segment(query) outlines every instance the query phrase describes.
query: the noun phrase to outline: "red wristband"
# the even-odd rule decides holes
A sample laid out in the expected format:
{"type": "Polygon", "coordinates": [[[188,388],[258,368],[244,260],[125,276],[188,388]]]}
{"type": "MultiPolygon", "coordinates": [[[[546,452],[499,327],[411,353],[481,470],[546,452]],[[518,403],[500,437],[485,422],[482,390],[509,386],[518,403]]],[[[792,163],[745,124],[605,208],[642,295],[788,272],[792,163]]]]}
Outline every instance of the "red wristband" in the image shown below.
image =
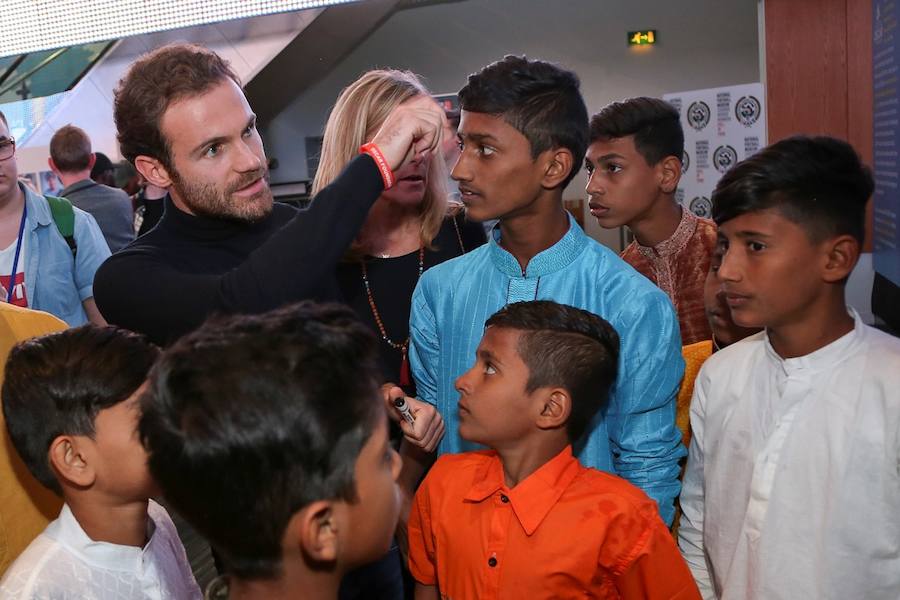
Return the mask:
{"type": "Polygon", "coordinates": [[[390,167],[381,151],[376,144],[370,142],[363,145],[359,148],[360,153],[365,153],[372,157],[376,164],[382,177],[385,189],[389,189],[394,185],[395,181],[394,175],[390,167]]]}

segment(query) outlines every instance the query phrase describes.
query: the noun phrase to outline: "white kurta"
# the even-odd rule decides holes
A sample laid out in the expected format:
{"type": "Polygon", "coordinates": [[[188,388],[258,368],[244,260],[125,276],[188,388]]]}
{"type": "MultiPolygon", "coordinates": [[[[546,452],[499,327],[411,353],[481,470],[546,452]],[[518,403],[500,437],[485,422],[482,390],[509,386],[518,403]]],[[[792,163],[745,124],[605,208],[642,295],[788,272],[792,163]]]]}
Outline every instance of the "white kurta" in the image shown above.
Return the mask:
{"type": "Polygon", "coordinates": [[[682,515],[678,542],[705,598],[774,600],[833,599],[900,599],[900,340],[863,324],[854,312],[855,330],[810,355],[784,360],[775,353],[763,332],[714,354],[702,367],[695,385],[691,409],[693,435],[681,497],[682,515]]]}
{"type": "Polygon", "coordinates": [[[193,576],[175,527],[165,509],[151,500],[148,508],[150,536],[148,543],[142,548],[92,541],[80,526],[68,506],[64,505],[60,514],[26,549],[9,568],[0,582],[0,600],[138,600],[199,600],[202,596],[193,576]]]}

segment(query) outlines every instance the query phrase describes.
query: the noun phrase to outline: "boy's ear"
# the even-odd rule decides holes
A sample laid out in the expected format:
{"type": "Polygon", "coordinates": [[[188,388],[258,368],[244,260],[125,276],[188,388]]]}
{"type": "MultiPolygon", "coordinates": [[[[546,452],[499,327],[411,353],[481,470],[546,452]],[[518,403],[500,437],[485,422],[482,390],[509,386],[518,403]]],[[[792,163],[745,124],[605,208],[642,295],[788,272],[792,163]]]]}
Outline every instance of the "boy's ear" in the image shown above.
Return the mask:
{"type": "Polygon", "coordinates": [[[536,425],[541,429],[556,429],[565,426],[569,419],[572,407],[570,394],[565,389],[559,388],[547,388],[539,391],[542,403],[536,425]]]}
{"type": "Polygon", "coordinates": [[[545,160],[544,175],[541,182],[544,188],[549,189],[560,187],[570,174],[574,163],[574,159],[571,151],[565,148],[557,148],[546,151],[542,156],[546,156],[545,160]]]}
{"type": "Polygon", "coordinates": [[[58,476],[74,486],[85,488],[91,486],[94,482],[96,475],[94,468],[89,459],[88,437],[63,435],[55,438],[51,444],[48,455],[51,466],[58,476]]]}
{"type": "Polygon", "coordinates": [[[667,194],[673,194],[677,188],[682,172],[682,165],[680,157],[671,156],[667,156],[657,164],[657,169],[659,176],[659,184],[661,191],[667,194]]]}
{"type": "Polygon", "coordinates": [[[840,235],[824,242],[825,257],[822,275],[824,280],[829,283],[839,282],[849,277],[858,260],[860,251],[859,242],[852,235],[840,235]]]}
{"type": "Polygon", "coordinates": [[[294,515],[289,522],[286,534],[290,536],[289,543],[297,544],[302,555],[310,562],[316,564],[334,563],[338,557],[340,546],[339,539],[338,514],[334,501],[320,500],[311,503],[294,515]]]}
{"type": "Polygon", "coordinates": [[[138,155],[134,161],[135,169],[149,182],[157,187],[168,188],[172,185],[172,177],[168,170],[158,159],[144,155],[138,155]]]}

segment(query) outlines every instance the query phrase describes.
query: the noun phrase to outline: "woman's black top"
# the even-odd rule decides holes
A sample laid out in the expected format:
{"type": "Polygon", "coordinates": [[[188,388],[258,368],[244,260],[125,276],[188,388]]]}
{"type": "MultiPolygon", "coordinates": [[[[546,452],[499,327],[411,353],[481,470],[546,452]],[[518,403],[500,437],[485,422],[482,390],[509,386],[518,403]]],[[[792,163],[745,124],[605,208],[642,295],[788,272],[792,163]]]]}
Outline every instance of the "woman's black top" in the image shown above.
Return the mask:
{"type": "MultiPolygon", "coordinates": [[[[366,257],[366,271],[372,295],[388,338],[397,344],[402,344],[409,337],[409,321],[412,295],[418,280],[419,254],[417,250],[408,254],[391,258],[366,257]]],[[[340,263],[337,271],[338,283],[346,302],[375,333],[379,340],[380,366],[385,381],[399,383],[402,358],[401,350],[393,348],[383,340],[368,300],[363,280],[361,264],[357,261],[340,263]]],[[[469,251],[485,243],[486,239],[481,224],[467,221],[461,211],[455,218],[448,216],[444,221],[433,243],[434,250],[425,250],[423,264],[425,270],[469,251]]],[[[409,396],[415,396],[415,387],[413,382],[404,388],[409,396]]]]}

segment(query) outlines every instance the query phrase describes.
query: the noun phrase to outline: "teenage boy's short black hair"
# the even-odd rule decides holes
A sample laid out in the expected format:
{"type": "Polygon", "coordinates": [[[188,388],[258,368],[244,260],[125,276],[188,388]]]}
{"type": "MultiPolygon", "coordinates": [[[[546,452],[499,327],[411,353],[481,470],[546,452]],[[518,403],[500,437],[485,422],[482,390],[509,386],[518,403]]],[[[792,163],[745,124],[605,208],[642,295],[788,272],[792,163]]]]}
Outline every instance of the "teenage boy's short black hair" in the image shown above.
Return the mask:
{"type": "Polygon", "coordinates": [[[151,374],[148,392],[144,395],[140,434],[149,454],[149,468],[170,504],[218,549],[229,572],[244,579],[273,577],[281,566],[283,533],[291,517],[311,502],[323,499],[355,500],[354,468],[361,449],[373,431],[377,410],[383,409],[378,390],[375,338],[349,308],[340,305],[305,302],[260,315],[212,319],[165,351],[151,374]]]}
{"type": "Polygon", "coordinates": [[[525,391],[530,393],[539,388],[557,386],[564,388],[571,394],[572,406],[567,428],[570,441],[575,442],[583,435],[592,419],[606,402],[608,392],[618,373],[619,338],[613,327],[601,317],[584,310],[550,301],[530,301],[509,304],[490,317],[484,325],[517,330],[521,332],[517,351],[530,372],[525,391]]]}
{"type": "Polygon", "coordinates": [[[562,187],[569,183],[578,171],[587,148],[588,113],[580,91],[580,83],[576,74],[547,62],[509,55],[468,76],[468,82],[458,93],[461,110],[500,116],[529,140],[533,159],[546,150],[560,147],[570,149],[574,158],[572,170],[562,187]]]}
{"type": "Polygon", "coordinates": [[[609,104],[598,113],[592,116],[590,122],[590,143],[600,140],[605,141],[633,135],[635,148],[650,166],[655,165],[668,156],[674,156],[681,160],[684,150],[684,135],[678,111],[669,103],[661,99],[648,97],[637,97],[609,104]]]}
{"type": "Polygon", "coordinates": [[[865,221],[865,206],[874,189],[871,171],[864,165],[851,145],[844,141],[829,137],[794,136],[775,143],[736,165],[721,178],[712,195],[712,217],[719,225],[744,214],[775,208],[786,218],[804,228],[811,240],[818,241],[837,235],[849,234],[863,244],[865,221]]]}
{"type": "Polygon", "coordinates": [[[94,436],[94,420],[100,410],[109,408],[127,399],[144,383],[159,351],[142,336],[117,328],[86,325],[24,341],[13,348],[7,360],[2,393],[3,411],[11,441],[28,469],[40,483],[61,495],[62,489],[49,463],[48,452],[53,440],[62,435],[94,436]]]}

